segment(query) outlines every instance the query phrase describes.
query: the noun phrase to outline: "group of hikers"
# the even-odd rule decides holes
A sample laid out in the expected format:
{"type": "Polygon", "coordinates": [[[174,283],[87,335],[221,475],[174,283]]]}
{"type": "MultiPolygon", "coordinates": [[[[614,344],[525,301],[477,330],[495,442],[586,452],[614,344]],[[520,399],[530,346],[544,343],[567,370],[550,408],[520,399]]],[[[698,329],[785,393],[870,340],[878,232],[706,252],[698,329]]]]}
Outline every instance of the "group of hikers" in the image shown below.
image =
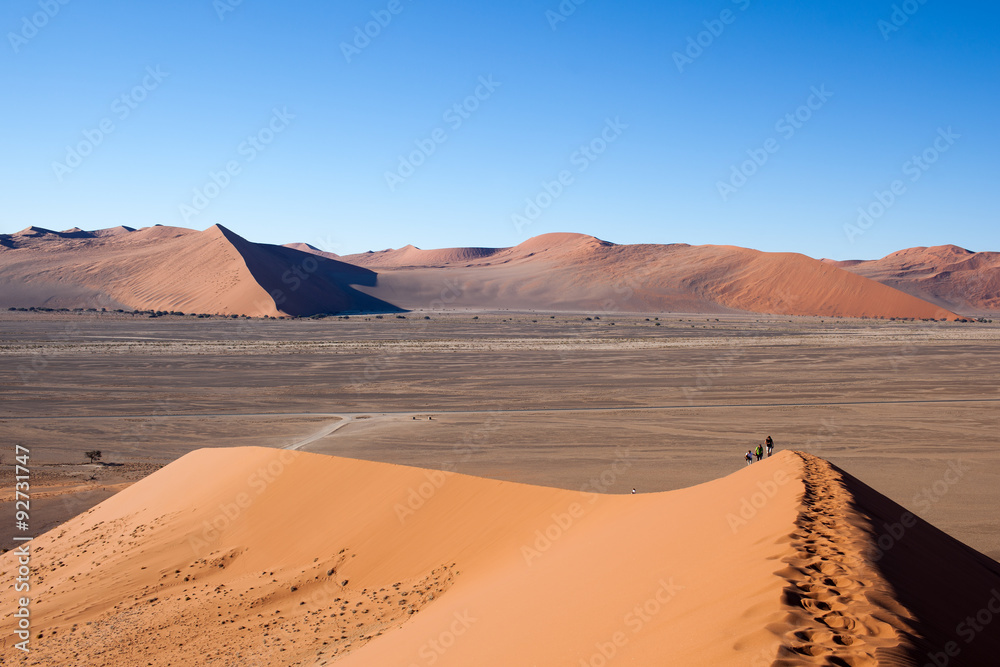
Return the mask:
{"type": "Polygon", "coordinates": [[[766,454],[768,457],[772,455],[773,451],[773,441],[770,435],[766,437],[764,445],[758,444],[755,449],[747,451],[745,455],[746,464],[750,465],[755,461],[753,460],[760,461],[765,455],[765,447],[766,449],[766,454]]]}

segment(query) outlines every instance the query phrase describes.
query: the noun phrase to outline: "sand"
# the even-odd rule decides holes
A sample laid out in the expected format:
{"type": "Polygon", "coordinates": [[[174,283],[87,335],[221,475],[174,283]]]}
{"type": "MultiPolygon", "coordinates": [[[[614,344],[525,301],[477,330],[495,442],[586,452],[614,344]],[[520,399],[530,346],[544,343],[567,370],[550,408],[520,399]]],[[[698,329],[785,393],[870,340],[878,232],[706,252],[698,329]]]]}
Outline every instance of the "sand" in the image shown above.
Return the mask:
{"type": "MultiPolygon", "coordinates": [[[[835,654],[845,664],[925,664],[943,655],[952,664],[983,664],[997,649],[994,635],[965,621],[989,612],[997,565],[954,539],[999,557],[1000,457],[996,381],[1000,360],[998,325],[732,316],[588,315],[525,313],[439,313],[282,322],[278,321],[138,317],[106,313],[0,313],[0,425],[6,441],[30,445],[39,489],[31,510],[39,528],[68,520],[36,541],[35,664],[402,664],[526,664],[659,664],[821,664],[835,654]],[[778,444],[778,456],[745,469],[741,453],[770,433],[778,444]],[[82,450],[106,449],[110,466],[84,465],[82,450]],[[787,450],[811,452],[854,474],[864,483],[811,456],[787,450]],[[574,501],[587,510],[562,529],[574,501]],[[164,468],[140,481],[143,466],[164,468]]],[[[0,615],[13,610],[8,587],[0,598],[0,615]]]]}
{"type": "Polygon", "coordinates": [[[724,313],[737,311],[778,314],[859,317],[954,318],[955,314],[920,299],[814,259],[796,253],[767,253],[733,246],[645,245],[617,245],[581,234],[557,234],[540,235],[509,249],[461,248],[422,250],[414,247],[344,256],[341,260],[379,271],[378,286],[363,290],[407,309],[431,308],[540,309],[611,312],[679,312],[724,313]]]}
{"type": "Polygon", "coordinates": [[[0,428],[7,440],[33,446],[38,463],[81,464],[87,449],[105,449],[107,462],[163,465],[199,447],[255,446],[286,447],[355,415],[347,425],[306,445],[303,450],[444,470],[531,484],[577,490],[627,449],[630,474],[609,490],[663,491],[687,487],[724,476],[741,466],[742,453],[769,433],[782,446],[810,451],[850,470],[900,504],[918,510],[942,530],[1000,560],[1000,528],[993,509],[1000,504],[1000,418],[996,380],[1000,367],[999,325],[756,318],[659,317],[605,317],[598,321],[565,314],[429,315],[433,319],[358,318],[292,322],[129,318],[110,314],[0,313],[0,428]],[[968,465],[960,484],[941,483],[952,461],[968,465]]]}
{"type": "Polygon", "coordinates": [[[1000,309],[1000,252],[974,252],[951,245],[941,246],[912,248],[895,252],[878,260],[865,261],[853,260],[831,263],[840,268],[877,281],[950,310],[975,315],[990,315],[1000,309]]]}
{"type": "MultiPolygon", "coordinates": [[[[271,245],[252,242],[217,224],[202,232],[172,227],[57,232],[34,228],[0,238],[0,307],[109,308],[272,317],[430,309],[546,309],[602,312],[759,313],[807,316],[926,319],[957,319],[953,311],[858,274],[833,264],[793,253],[767,253],[733,246],[619,245],[581,234],[542,234],[511,248],[457,248],[425,250],[412,247],[338,257],[304,244],[271,245]]],[[[951,285],[956,294],[973,291],[963,303],[980,298],[982,291],[966,279],[952,281],[940,270],[933,279],[951,285]]]]}
{"type": "MultiPolygon", "coordinates": [[[[787,451],[713,482],[669,493],[617,495],[536,487],[406,467],[259,448],[196,450],[31,544],[36,577],[32,621],[36,647],[25,664],[49,664],[70,658],[75,665],[165,664],[350,665],[460,665],[662,663],[702,665],[913,664],[955,639],[951,628],[986,604],[1000,581],[1000,566],[937,531],[819,458],[787,451]],[[878,548],[881,521],[906,521],[896,543],[878,548]]],[[[1000,650],[1000,635],[983,631],[962,644],[953,665],[982,665],[1000,650]]],[[[0,574],[7,576],[16,558],[0,556],[0,574]]],[[[9,588],[0,597],[0,609],[13,608],[9,588]]]]}
{"type": "Polygon", "coordinates": [[[355,290],[354,285],[374,285],[376,273],[322,255],[279,246],[252,243],[217,224],[202,232],[176,227],[156,226],[129,231],[125,228],[114,230],[55,232],[33,228],[0,239],[0,299],[3,307],[104,308],[272,317],[352,310],[394,311],[398,309],[355,290]]]}

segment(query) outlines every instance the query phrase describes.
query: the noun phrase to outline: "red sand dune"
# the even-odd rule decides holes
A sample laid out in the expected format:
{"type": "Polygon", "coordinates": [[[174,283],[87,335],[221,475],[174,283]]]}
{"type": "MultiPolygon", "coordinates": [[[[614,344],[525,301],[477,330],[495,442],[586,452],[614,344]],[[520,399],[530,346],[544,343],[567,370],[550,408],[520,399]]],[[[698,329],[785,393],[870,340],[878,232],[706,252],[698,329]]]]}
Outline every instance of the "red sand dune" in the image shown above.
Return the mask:
{"type": "MultiPolygon", "coordinates": [[[[281,450],[238,448],[195,451],[32,542],[32,650],[27,665],[324,665],[605,665],[923,665],[939,652],[954,666],[992,664],[1000,650],[1000,633],[961,625],[984,609],[1000,620],[1000,565],[955,541],[823,460],[789,451],[710,483],[667,493],[614,496],[529,486],[448,473],[281,450]]],[[[0,593],[3,624],[10,628],[15,604],[10,586],[0,593]]],[[[0,556],[0,575],[11,578],[17,555],[0,556]]],[[[12,656],[14,636],[3,634],[4,656],[12,656]]]]}
{"type": "Polygon", "coordinates": [[[898,251],[878,260],[824,261],[956,312],[974,315],[1000,312],[1000,252],[974,252],[952,245],[912,248],[898,251]]]}
{"type": "Polygon", "coordinates": [[[174,227],[157,226],[134,230],[122,227],[109,230],[55,232],[33,228],[0,238],[0,284],[3,306],[97,307],[261,316],[298,315],[349,310],[397,310],[391,306],[355,290],[351,285],[374,285],[376,274],[366,269],[291,249],[249,242],[218,224],[202,232],[174,227]]]}
{"type": "Polygon", "coordinates": [[[714,313],[739,311],[777,314],[864,317],[954,318],[954,313],[915,297],[796,253],[768,253],[730,246],[648,245],[617,245],[581,234],[544,234],[511,248],[426,251],[411,248],[344,256],[342,260],[379,271],[378,290],[366,290],[406,309],[454,307],[619,312],[691,312],[714,313]]]}
{"type": "MultiPolygon", "coordinates": [[[[617,245],[581,234],[543,234],[511,248],[458,248],[423,250],[412,247],[338,257],[304,244],[281,246],[253,243],[218,225],[203,232],[159,226],[134,230],[122,227],[111,230],[54,232],[33,228],[11,235],[0,235],[0,306],[99,307],[266,316],[452,308],[612,312],[755,313],[851,317],[956,318],[951,310],[858,275],[857,265],[845,269],[795,253],[768,253],[731,246],[617,245]]],[[[993,289],[991,281],[979,286],[984,294],[993,289]]]]}
{"type": "Polygon", "coordinates": [[[307,243],[288,243],[281,246],[288,248],[317,255],[331,259],[339,259],[339,255],[335,253],[324,251],[307,243]]]}

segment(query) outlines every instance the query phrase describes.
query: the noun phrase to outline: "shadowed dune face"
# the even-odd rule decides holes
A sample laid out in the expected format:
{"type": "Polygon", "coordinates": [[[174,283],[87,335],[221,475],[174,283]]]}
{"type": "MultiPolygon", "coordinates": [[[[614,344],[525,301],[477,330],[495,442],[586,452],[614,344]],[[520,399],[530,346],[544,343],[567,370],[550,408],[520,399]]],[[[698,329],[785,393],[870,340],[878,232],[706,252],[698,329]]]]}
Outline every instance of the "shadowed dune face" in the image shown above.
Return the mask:
{"type": "Polygon", "coordinates": [[[942,246],[910,248],[893,253],[879,260],[832,262],[836,266],[871,279],[953,311],[971,314],[986,314],[1000,312],[1000,252],[974,252],[951,245],[942,246]]]}
{"type": "MultiPolygon", "coordinates": [[[[1000,564],[958,541],[837,467],[826,464],[840,479],[851,500],[851,509],[867,519],[861,525],[865,534],[866,555],[889,585],[892,601],[909,611],[911,630],[908,637],[913,664],[982,665],[995,664],[1000,653],[1000,564]]],[[[962,469],[948,469],[948,478],[961,476],[962,469]]]]}
{"type": "Polygon", "coordinates": [[[240,254],[255,282],[273,301],[278,310],[288,315],[306,316],[318,313],[359,312],[399,312],[400,308],[357,290],[353,286],[377,287],[377,275],[374,271],[318,255],[280,246],[252,243],[218,225],[218,230],[240,254]]]}
{"type": "MultiPolygon", "coordinates": [[[[405,309],[463,309],[564,310],[603,312],[747,312],[784,315],[942,319],[956,317],[953,311],[858,274],[860,264],[846,267],[792,253],[766,253],[732,246],[616,245],[587,235],[564,233],[543,234],[510,248],[455,248],[427,250],[412,247],[339,257],[299,243],[302,248],[252,243],[219,226],[200,232],[172,227],[54,232],[33,228],[0,238],[0,283],[7,285],[2,306],[75,305],[83,295],[95,294],[109,305],[145,309],[273,316],[350,312],[390,312],[405,309]]],[[[988,277],[969,293],[994,289],[988,277]]]]}
{"type": "MultiPolygon", "coordinates": [[[[31,543],[38,572],[33,610],[34,664],[71,654],[80,666],[114,665],[123,654],[140,664],[206,664],[210,660],[262,665],[305,665],[335,660],[344,665],[423,664],[454,665],[585,664],[615,659],[625,664],[747,665],[924,664],[920,652],[949,636],[950,612],[984,601],[1000,581],[996,564],[920,522],[877,557],[877,523],[895,516],[896,507],[820,459],[788,451],[707,484],[663,494],[603,495],[599,479],[581,492],[529,486],[435,471],[263,448],[196,450],[31,543]]],[[[952,665],[973,665],[999,647],[984,632],[952,665]]],[[[8,588],[0,597],[7,618],[15,608],[8,588]]],[[[16,566],[15,554],[0,556],[0,572],[16,566]]]]}
{"type": "Polygon", "coordinates": [[[219,225],[200,232],[179,228],[158,226],[132,231],[125,227],[95,232],[52,232],[32,228],[5,238],[7,245],[0,255],[0,284],[5,284],[4,305],[66,307],[78,306],[265,316],[367,311],[391,312],[399,309],[353,288],[353,284],[376,286],[376,273],[328,258],[287,248],[251,243],[219,225]]]}

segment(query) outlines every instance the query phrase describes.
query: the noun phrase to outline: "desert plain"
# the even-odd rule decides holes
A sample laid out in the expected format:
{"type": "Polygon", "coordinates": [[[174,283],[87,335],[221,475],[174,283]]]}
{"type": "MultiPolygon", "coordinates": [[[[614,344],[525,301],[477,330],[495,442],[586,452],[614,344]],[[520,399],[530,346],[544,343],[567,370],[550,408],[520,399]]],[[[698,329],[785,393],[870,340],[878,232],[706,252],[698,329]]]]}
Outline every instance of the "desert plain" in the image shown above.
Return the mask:
{"type": "MultiPolygon", "coordinates": [[[[687,646],[677,644],[675,657],[686,664],[878,664],[867,649],[830,632],[798,636],[795,623],[772,609],[772,629],[761,628],[754,613],[786,583],[776,574],[779,556],[759,553],[794,524],[796,505],[817,484],[793,481],[825,460],[984,556],[970,556],[987,574],[1000,558],[1000,323],[922,322],[793,316],[472,311],[288,319],[150,317],[112,312],[0,312],[0,428],[5,436],[4,468],[12,469],[13,444],[31,449],[33,525],[37,531],[55,529],[39,540],[77,540],[56,564],[47,561],[44,549],[33,557],[48,584],[36,605],[38,636],[24,664],[612,664],[613,656],[640,662],[698,631],[665,615],[656,620],[655,642],[629,641],[632,627],[613,606],[647,588],[659,607],[674,595],[666,572],[646,580],[648,555],[638,546],[634,562],[615,562],[606,549],[586,541],[556,547],[592,556],[584,565],[561,563],[555,548],[543,567],[587,576],[577,584],[620,620],[617,627],[596,621],[566,588],[573,582],[547,575],[529,585],[545,601],[511,599],[496,545],[538,577],[532,554],[544,555],[549,527],[533,518],[552,516],[557,525],[573,494],[601,499],[587,519],[591,540],[660,545],[662,558],[700,561],[711,589],[695,591],[703,603],[677,602],[676,613],[694,619],[700,606],[733,599],[720,639],[747,630],[745,639],[705,653],[712,636],[687,646]],[[281,488],[288,515],[223,541],[200,525],[178,529],[143,557],[158,575],[106,572],[121,590],[113,595],[85,574],[126,555],[113,527],[127,525],[133,550],[146,529],[170,530],[170,517],[207,510],[205,527],[231,506],[234,489],[281,488]],[[322,554],[317,580],[348,567],[366,546],[382,554],[352,579],[366,584],[339,584],[335,610],[349,601],[370,619],[327,634],[326,614],[295,616],[295,592],[308,579],[301,539],[322,554]],[[502,630],[469,645],[471,653],[426,648],[426,632],[448,639],[460,648],[461,608],[446,613],[447,592],[463,572],[477,581],[454,600],[488,605],[502,630]],[[212,583],[213,605],[155,579],[182,576],[181,560],[190,567],[222,568],[246,555],[235,579],[199,570],[212,583]],[[312,452],[340,462],[323,475],[326,458],[295,483],[288,474],[273,484],[264,470],[312,452]],[[344,552],[278,527],[288,521],[327,534],[324,521],[339,525],[344,552]],[[138,607],[153,596],[192,622],[163,625],[158,631],[138,607]],[[510,617],[536,618],[539,636],[525,636],[522,652],[501,650],[502,637],[525,632],[510,617]],[[215,603],[227,585],[249,599],[260,582],[277,587],[242,607],[215,603]],[[745,453],[771,435],[777,456],[743,471],[745,453]],[[609,508],[616,502],[648,502],[627,522],[609,508]],[[435,518],[447,490],[465,514],[435,518]],[[122,634],[121,622],[131,619],[141,636],[122,634]],[[551,631],[554,614],[576,630],[551,631]],[[277,625],[309,637],[275,637],[277,625]],[[421,525],[420,535],[409,542],[392,542],[421,525]],[[102,450],[102,461],[89,464],[83,452],[102,450]],[[87,566],[84,545],[102,554],[87,566]],[[265,578],[250,586],[250,568],[265,578]]],[[[898,541],[892,525],[901,514],[857,510],[871,520],[870,543],[898,541]]],[[[4,475],[3,522],[13,523],[12,476],[4,475]]],[[[960,622],[969,587],[956,599],[938,600],[960,622]]],[[[861,544],[845,527],[827,541],[861,544]]],[[[868,635],[895,646],[878,627],[868,635]]],[[[900,613],[892,604],[871,618],[900,613]]],[[[859,596],[836,590],[837,601],[859,596]]]]}

